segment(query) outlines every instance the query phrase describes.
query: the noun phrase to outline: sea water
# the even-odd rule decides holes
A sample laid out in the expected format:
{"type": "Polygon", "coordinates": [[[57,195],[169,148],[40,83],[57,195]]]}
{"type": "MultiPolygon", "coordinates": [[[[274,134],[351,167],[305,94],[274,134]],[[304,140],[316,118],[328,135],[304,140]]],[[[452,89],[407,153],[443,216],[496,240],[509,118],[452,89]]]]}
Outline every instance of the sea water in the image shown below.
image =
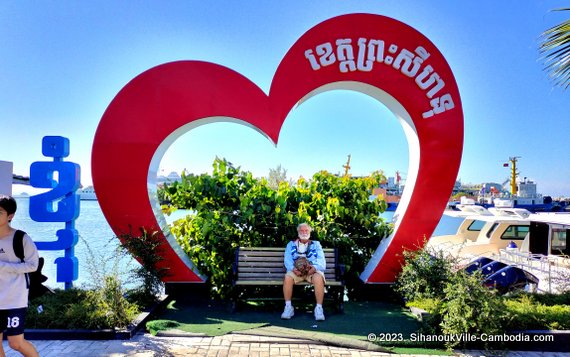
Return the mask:
{"type": "MultiPolygon", "coordinates": [[[[75,223],[75,227],[79,235],[79,240],[74,250],[79,263],[78,270],[78,279],[72,283],[76,287],[91,287],[95,285],[102,275],[116,273],[127,285],[130,278],[130,272],[140,266],[138,262],[127,255],[118,253],[120,242],[108,224],[97,201],[80,201],[80,213],[75,223]]],[[[57,240],[56,231],[66,228],[64,223],[38,222],[33,221],[29,215],[29,196],[16,197],[18,209],[11,224],[13,228],[20,229],[28,233],[34,241],[53,241],[57,240]]],[[[56,282],[57,270],[55,260],[64,255],[64,251],[53,251],[41,250],[40,254],[45,260],[43,272],[48,278],[47,285],[53,288],[63,288],[65,284],[56,282]]],[[[443,215],[433,235],[451,234],[455,233],[462,219],[443,215]]],[[[168,224],[186,215],[188,211],[178,210],[169,216],[164,216],[168,224]]],[[[381,215],[388,223],[392,220],[394,212],[385,212],[381,215]]]]}
{"type": "MultiPolygon", "coordinates": [[[[106,221],[97,201],[80,201],[80,213],[75,222],[75,227],[78,232],[79,239],[74,249],[75,255],[78,260],[78,279],[73,282],[73,286],[93,286],[97,284],[101,277],[105,275],[118,274],[122,281],[130,280],[129,272],[139,266],[137,262],[129,256],[118,253],[119,241],[106,221]]],[[[36,222],[31,219],[29,213],[29,197],[15,197],[18,205],[17,211],[10,225],[16,229],[20,229],[28,233],[34,241],[57,241],[56,231],[66,228],[64,222],[36,222]]],[[[64,256],[64,250],[51,251],[42,249],[39,253],[46,261],[42,273],[48,277],[47,285],[53,288],[64,288],[64,282],[57,283],[57,270],[56,259],[64,256]]]]}

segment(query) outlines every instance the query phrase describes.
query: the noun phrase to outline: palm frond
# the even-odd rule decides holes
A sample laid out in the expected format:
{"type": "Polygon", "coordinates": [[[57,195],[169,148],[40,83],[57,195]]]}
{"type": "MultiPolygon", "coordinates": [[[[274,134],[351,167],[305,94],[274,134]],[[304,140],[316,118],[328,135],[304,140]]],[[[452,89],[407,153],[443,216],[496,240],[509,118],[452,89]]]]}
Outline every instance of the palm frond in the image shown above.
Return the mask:
{"type": "MultiPolygon", "coordinates": [[[[570,20],[567,20],[543,32],[540,37],[540,45],[539,49],[544,66],[544,68],[548,73],[549,77],[553,80],[554,84],[560,86],[565,89],[570,86],[570,20]]],[[[569,11],[570,8],[560,8],[553,11],[569,11]]]]}

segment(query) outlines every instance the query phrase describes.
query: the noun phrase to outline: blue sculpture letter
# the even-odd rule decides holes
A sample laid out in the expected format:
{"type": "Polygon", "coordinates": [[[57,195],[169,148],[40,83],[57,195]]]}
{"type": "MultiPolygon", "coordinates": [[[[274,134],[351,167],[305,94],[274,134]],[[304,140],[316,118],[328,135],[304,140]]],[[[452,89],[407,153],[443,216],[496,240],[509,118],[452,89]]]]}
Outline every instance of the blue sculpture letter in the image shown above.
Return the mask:
{"type": "Polygon", "coordinates": [[[50,188],[50,191],[30,197],[30,217],[36,222],[65,222],[65,228],[57,231],[57,240],[48,242],[36,242],[38,250],[64,250],[64,257],[56,258],[57,270],[57,282],[64,282],[66,290],[72,287],[72,282],[78,278],[78,261],[74,254],[74,248],[78,240],[78,233],[75,227],[75,219],[79,216],[80,208],[80,201],[76,191],[80,186],[80,165],[62,160],[69,155],[69,139],[58,136],[45,136],[42,141],[42,152],[44,156],[53,158],[54,162],[33,162],[30,168],[30,185],[37,188],[50,188]],[[57,179],[53,176],[57,171],[57,179]]]}

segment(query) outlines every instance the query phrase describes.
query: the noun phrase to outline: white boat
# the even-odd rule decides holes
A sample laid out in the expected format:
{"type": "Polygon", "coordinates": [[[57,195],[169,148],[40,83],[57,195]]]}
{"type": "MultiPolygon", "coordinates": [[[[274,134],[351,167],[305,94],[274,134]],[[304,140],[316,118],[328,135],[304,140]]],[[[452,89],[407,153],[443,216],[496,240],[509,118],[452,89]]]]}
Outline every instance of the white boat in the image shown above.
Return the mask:
{"type": "Polygon", "coordinates": [[[479,264],[480,270],[489,264],[488,269],[496,269],[487,273],[500,274],[494,278],[508,275],[509,270],[516,269],[526,275],[526,281],[535,277],[538,291],[556,292],[570,288],[570,213],[539,213],[533,214],[526,210],[514,208],[507,209],[491,208],[484,210],[478,209],[477,213],[473,215],[473,205],[459,206],[463,211],[447,211],[447,215],[464,217],[464,220],[454,235],[431,237],[426,248],[441,252],[454,259],[461,268],[479,264]]]}
{"type": "Polygon", "coordinates": [[[78,190],[77,189],[77,193],[80,197],[80,200],[97,200],[97,199],[94,188],[93,186],[89,186],[87,187],[82,188],[78,190]]]}
{"type": "Polygon", "coordinates": [[[463,264],[482,256],[488,257],[499,253],[500,249],[506,248],[511,241],[521,243],[529,231],[530,223],[523,218],[531,214],[527,211],[519,209],[506,209],[486,208],[475,205],[457,205],[458,211],[446,211],[446,215],[465,218],[455,234],[431,237],[427,244],[428,248],[443,252],[447,255],[458,260],[458,263],[463,264]]]}
{"type": "Polygon", "coordinates": [[[530,214],[527,219],[530,223],[530,232],[520,246],[513,249],[506,248],[500,250],[499,254],[492,258],[509,265],[518,267],[535,275],[540,279],[538,290],[557,293],[570,288],[570,213],[542,213],[530,214]]]}

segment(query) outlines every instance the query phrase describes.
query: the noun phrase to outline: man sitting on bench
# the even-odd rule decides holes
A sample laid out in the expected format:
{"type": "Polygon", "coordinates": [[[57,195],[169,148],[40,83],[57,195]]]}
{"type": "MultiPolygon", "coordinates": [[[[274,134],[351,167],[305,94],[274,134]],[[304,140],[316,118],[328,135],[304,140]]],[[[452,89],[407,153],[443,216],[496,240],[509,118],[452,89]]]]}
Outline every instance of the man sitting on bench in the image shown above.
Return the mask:
{"type": "Polygon", "coordinates": [[[315,320],[320,321],[325,320],[322,304],[324,299],[324,294],[325,278],[324,273],[326,266],[326,262],[321,244],[317,241],[311,241],[310,238],[311,227],[306,223],[301,223],[297,228],[298,234],[298,238],[289,242],[286,247],[284,255],[284,262],[287,272],[284,278],[283,287],[283,291],[285,303],[285,309],[281,316],[282,319],[290,319],[294,314],[294,308],[291,303],[294,284],[304,281],[306,281],[313,285],[315,290],[316,306],[314,310],[315,320]]]}

